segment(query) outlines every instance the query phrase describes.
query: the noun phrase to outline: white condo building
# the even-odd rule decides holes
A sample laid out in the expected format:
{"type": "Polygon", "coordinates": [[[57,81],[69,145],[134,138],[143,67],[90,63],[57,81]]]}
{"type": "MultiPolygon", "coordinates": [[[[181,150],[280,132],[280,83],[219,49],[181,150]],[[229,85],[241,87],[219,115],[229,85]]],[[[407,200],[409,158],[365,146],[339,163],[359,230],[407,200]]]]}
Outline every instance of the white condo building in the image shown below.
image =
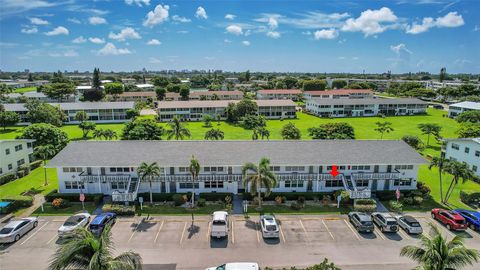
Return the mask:
{"type": "Polygon", "coordinates": [[[462,138],[458,139],[449,139],[446,141],[447,143],[443,151],[443,153],[447,159],[451,159],[468,164],[469,168],[474,172],[476,176],[480,177],[480,138],[467,138],[463,139],[462,138]]]}
{"type": "Polygon", "coordinates": [[[448,116],[451,117],[455,117],[464,112],[469,111],[476,110],[480,110],[480,103],[474,102],[465,101],[463,102],[457,103],[449,105],[448,116]]]}
{"type": "Polygon", "coordinates": [[[34,161],[33,152],[33,142],[36,140],[24,139],[17,139],[15,140],[0,140],[0,175],[10,173],[14,173],[21,166],[25,164],[27,165],[34,161]]]}

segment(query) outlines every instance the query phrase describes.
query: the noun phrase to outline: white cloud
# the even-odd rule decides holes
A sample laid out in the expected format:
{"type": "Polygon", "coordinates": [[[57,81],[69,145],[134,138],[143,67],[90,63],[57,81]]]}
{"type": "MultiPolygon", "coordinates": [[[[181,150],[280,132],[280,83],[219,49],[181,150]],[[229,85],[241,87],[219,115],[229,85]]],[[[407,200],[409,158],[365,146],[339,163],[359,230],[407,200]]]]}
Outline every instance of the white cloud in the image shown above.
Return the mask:
{"type": "Polygon", "coordinates": [[[21,29],[21,33],[28,34],[34,34],[38,32],[38,30],[36,26],[33,26],[29,28],[23,28],[21,29]]]}
{"type": "Polygon", "coordinates": [[[54,30],[44,33],[48,36],[64,35],[68,35],[69,34],[69,30],[66,28],[62,26],[58,26],[60,27],[56,27],[54,30]]]}
{"type": "Polygon", "coordinates": [[[224,39],[224,43],[231,43],[232,41],[228,39],[224,39]]]}
{"type": "Polygon", "coordinates": [[[31,23],[31,24],[38,25],[48,25],[49,23],[49,22],[40,18],[32,17],[33,18],[29,18],[29,19],[31,23]]]}
{"type": "Polygon", "coordinates": [[[72,40],[72,43],[80,44],[81,43],[85,43],[87,40],[82,36],[80,36],[72,40]]]}
{"type": "Polygon", "coordinates": [[[278,20],[274,17],[270,17],[268,20],[268,25],[269,25],[271,29],[276,29],[278,26],[278,20]]]}
{"type": "Polygon", "coordinates": [[[98,51],[98,54],[101,55],[120,55],[131,54],[131,50],[130,52],[127,48],[116,48],[116,46],[115,45],[111,43],[107,43],[103,48],[98,51]]]}
{"type": "Polygon", "coordinates": [[[103,17],[93,16],[95,17],[90,17],[88,20],[91,25],[96,25],[105,24],[107,23],[106,19],[102,18],[103,17]]]}
{"type": "Polygon", "coordinates": [[[154,64],[159,64],[163,62],[159,59],[152,57],[149,58],[149,63],[154,64]]]}
{"type": "Polygon", "coordinates": [[[182,17],[178,15],[173,15],[172,18],[172,20],[177,22],[186,23],[191,22],[191,19],[185,18],[187,17],[182,17]]]}
{"type": "Polygon", "coordinates": [[[346,20],[344,24],[341,28],[342,31],[355,32],[362,32],[366,36],[368,36],[384,32],[389,26],[381,23],[392,23],[397,21],[397,17],[390,9],[386,7],[382,7],[381,9],[375,10],[368,9],[368,10],[362,12],[358,18],[350,18],[346,20]]]}
{"type": "Polygon", "coordinates": [[[313,33],[314,37],[315,40],[326,39],[333,39],[337,38],[339,34],[337,30],[333,28],[329,29],[326,29],[318,30],[313,33]]]}
{"type": "Polygon", "coordinates": [[[79,24],[82,22],[76,18],[68,18],[67,21],[77,24],[79,24]]]}
{"type": "Polygon", "coordinates": [[[160,24],[167,20],[168,20],[169,14],[169,6],[167,5],[161,6],[163,5],[157,5],[154,10],[147,13],[145,21],[144,20],[143,25],[148,27],[152,27],[155,25],[160,24]]]}
{"type": "Polygon", "coordinates": [[[152,39],[148,41],[147,44],[148,45],[161,45],[161,42],[159,40],[155,39],[152,39]]]}
{"type": "Polygon", "coordinates": [[[250,46],[252,44],[248,41],[242,41],[242,44],[246,46],[250,46]]]}
{"type": "Polygon", "coordinates": [[[284,24],[289,25],[296,28],[306,29],[310,29],[329,28],[333,27],[337,28],[342,26],[344,19],[351,16],[347,13],[333,13],[329,14],[318,12],[312,12],[314,11],[301,14],[297,18],[289,17],[282,15],[278,14],[266,13],[261,14],[261,18],[255,19],[255,21],[265,23],[269,23],[271,17],[275,19],[279,24],[284,24]]]}
{"type": "Polygon", "coordinates": [[[125,2],[127,5],[131,5],[136,4],[137,6],[142,7],[143,5],[147,6],[150,5],[150,0],[125,0],[125,2]]]}
{"type": "Polygon", "coordinates": [[[438,17],[434,19],[430,17],[423,18],[423,19],[421,24],[415,23],[406,27],[406,33],[411,34],[419,34],[427,31],[431,28],[436,27],[441,28],[446,27],[451,28],[458,27],[464,25],[464,21],[462,15],[460,15],[456,12],[449,12],[448,14],[442,17],[438,17]]]}
{"type": "Polygon", "coordinates": [[[475,25],[473,30],[474,32],[479,31],[480,31],[480,27],[477,25],[475,25]]]}
{"type": "Polygon", "coordinates": [[[241,26],[239,25],[230,25],[226,27],[227,34],[228,33],[230,33],[236,35],[241,35],[243,34],[243,30],[241,26]]]}
{"type": "Polygon", "coordinates": [[[120,41],[124,41],[127,39],[140,39],[141,37],[138,32],[134,31],[136,30],[130,27],[126,27],[121,30],[120,33],[116,34],[112,32],[110,32],[108,37],[111,39],[112,39],[120,41]]]}
{"type": "Polygon", "coordinates": [[[200,19],[207,19],[208,17],[206,11],[203,7],[199,6],[196,11],[195,16],[196,17],[200,19]]]}
{"type": "Polygon", "coordinates": [[[105,40],[97,37],[92,37],[88,38],[89,41],[95,44],[101,44],[105,43],[105,40]]]}
{"type": "Polygon", "coordinates": [[[401,43],[397,45],[396,46],[392,45],[390,47],[391,50],[397,54],[399,54],[403,52],[405,52],[409,54],[412,54],[412,52],[407,48],[405,44],[401,43]]]}
{"type": "Polygon", "coordinates": [[[279,32],[275,31],[268,31],[266,35],[271,38],[277,39],[280,38],[281,34],[279,32]]]}
{"type": "Polygon", "coordinates": [[[68,50],[60,53],[51,53],[48,55],[55,57],[74,57],[78,56],[78,53],[76,51],[72,50],[68,50]]]}
{"type": "Polygon", "coordinates": [[[225,19],[232,20],[234,20],[236,17],[236,15],[232,14],[226,14],[225,17],[225,19]]]}

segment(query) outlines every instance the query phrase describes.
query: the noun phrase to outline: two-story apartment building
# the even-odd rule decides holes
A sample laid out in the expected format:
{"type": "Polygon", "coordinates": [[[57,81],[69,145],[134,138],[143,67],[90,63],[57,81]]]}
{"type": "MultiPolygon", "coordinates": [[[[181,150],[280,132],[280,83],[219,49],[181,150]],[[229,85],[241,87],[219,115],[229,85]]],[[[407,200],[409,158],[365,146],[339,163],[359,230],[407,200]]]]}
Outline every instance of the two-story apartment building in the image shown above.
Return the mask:
{"type": "MultiPolygon", "coordinates": [[[[82,111],[86,112],[89,117],[89,120],[97,123],[111,123],[124,122],[129,120],[126,113],[128,109],[134,109],[134,102],[77,102],[73,103],[49,103],[50,105],[59,107],[64,112],[67,117],[65,123],[79,123],[75,119],[76,112],[82,111]]],[[[19,115],[20,119],[19,125],[25,125],[29,124],[27,117],[28,109],[24,107],[24,104],[4,104],[5,111],[14,111],[19,115]]]]}
{"type": "Polygon", "coordinates": [[[480,112],[480,103],[476,102],[465,101],[463,102],[457,103],[449,105],[448,114],[449,117],[455,117],[466,111],[479,110],[480,112]]]}
{"type": "Polygon", "coordinates": [[[379,114],[390,115],[413,115],[426,113],[428,103],[418,99],[407,98],[389,99],[383,99],[379,98],[371,99],[321,99],[315,98],[313,99],[306,100],[306,108],[309,113],[322,117],[354,117],[375,116],[379,114]]]}
{"type": "Polygon", "coordinates": [[[15,172],[19,167],[25,164],[27,165],[34,161],[33,152],[33,142],[36,140],[24,139],[18,139],[16,140],[0,140],[0,175],[11,173],[15,172]]]}
{"type": "Polygon", "coordinates": [[[461,138],[459,139],[447,139],[445,147],[442,154],[444,154],[446,159],[451,159],[468,164],[469,168],[474,172],[476,176],[480,177],[480,138],[461,138]]]}
{"type": "MultiPolygon", "coordinates": [[[[210,115],[214,117],[219,115],[222,119],[226,119],[226,109],[229,103],[236,103],[240,100],[213,100],[201,101],[191,100],[189,101],[172,101],[158,102],[157,108],[158,108],[159,121],[169,121],[175,116],[179,117],[184,120],[191,121],[198,121],[202,120],[203,115],[210,115]]],[[[275,119],[296,118],[296,104],[290,100],[255,100],[259,108],[259,114],[264,116],[269,119],[275,119]]]]}
{"type": "Polygon", "coordinates": [[[305,99],[309,100],[312,99],[354,99],[373,98],[373,91],[366,89],[336,89],[338,90],[315,91],[305,91],[303,94],[305,99]]]}
{"type": "Polygon", "coordinates": [[[190,92],[189,99],[190,100],[241,100],[244,96],[242,91],[236,90],[232,91],[194,91],[190,92]]]}
{"type": "Polygon", "coordinates": [[[37,100],[41,102],[75,102],[75,95],[70,95],[67,97],[63,99],[54,99],[47,96],[44,93],[40,92],[32,91],[31,92],[19,93],[12,93],[5,95],[9,98],[13,99],[15,101],[13,102],[22,103],[26,100],[37,100]]]}
{"type": "Polygon", "coordinates": [[[272,100],[279,99],[288,99],[293,100],[295,101],[300,99],[302,95],[302,90],[298,89],[271,89],[267,90],[258,90],[257,93],[257,99],[261,100],[264,99],[268,99],[272,100]]]}
{"type": "Polygon", "coordinates": [[[274,140],[270,141],[80,141],[72,142],[50,161],[48,166],[57,169],[59,185],[59,192],[68,193],[76,192],[114,194],[114,200],[135,200],[137,192],[146,192],[150,189],[148,181],[141,182],[137,173],[138,166],[143,162],[157,162],[161,168],[161,176],[153,178],[153,192],[166,193],[190,192],[193,185],[188,167],[192,154],[201,164],[200,175],[195,183],[196,193],[209,192],[228,192],[237,193],[245,191],[242,176],[242,166],[248,162],[257,163],[263,156],[271,160],[271,169],[277,176],[277,184],[272,190],[278,192],[327,192],[343,189],[349,190],[353,196],[369,197],[371,191],[382,190],[410,190],[416,188],[419,165],[427,163],[418,153],[403,141],[373,140],[309,140],[303,141],[274,140]],[[335,165],[340,174],[334,177],[329,173],[335,165]]]}
{"type": "Polygon", "coordinates": [[[107,100],[110,101],[134,102],[139,101],[146,101],[150,100],[155,101],[157,98],[156,92],[152,91],[144,91],[142,92],[125,92],[116,96],[108,95],[106,97],[107,100]]]}

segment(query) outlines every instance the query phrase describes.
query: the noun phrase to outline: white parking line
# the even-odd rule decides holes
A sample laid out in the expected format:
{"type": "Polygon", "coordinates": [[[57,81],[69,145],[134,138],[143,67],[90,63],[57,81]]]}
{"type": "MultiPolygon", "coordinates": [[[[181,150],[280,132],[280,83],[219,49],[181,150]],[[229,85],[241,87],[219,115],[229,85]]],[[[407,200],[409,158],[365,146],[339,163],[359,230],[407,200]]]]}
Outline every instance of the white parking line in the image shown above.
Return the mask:
{"type": "Polygon", "coordinates": [[[184,228],[183,228],[181,237],[180,241],[180,245],[182,243],[184,236],[187,224],[187,222],[184,223],[184,228]]]}
{"type": "Polygon", "coordinates": [[[300,224],[304,232],[308,242],[310,242],[310,239],[308,234],[305,228],[301,219],[299,219],[300,224]]]}
{"type": "Polygon", "coordinates": [[[39,228],[33,233],[24,241],[19,245],[23,245],[25,243],[35,235],[50,222],[48,220],[43,226],[39,228]]]}
{"type": "Polygon", "coordinates": [[[256,221],[255,225],[255,229],[257,238],[257,242],[260,243],[260,238],[259,233],[260,227],[258,226],[260,226],[256,221]]]}
{"type": "Polygon", "coordinates": [[[135,227],[130,237],[127,242],[129,243],[133,237],[138,228],[142,222],[141,220],[140,220],[135,227]]]}
{"type": "Polygon", "coordinates": [[[209,239],[210,235],[210,228],[211,230],[210,224],[210,220],[207,225],[208,226],[206,236],[206,241],[208,242],[210,238],[209,239]]]}
{"type": "Polygon", "coordinates": [[[47,245],[51,243],[53,240],[57,238],[57,235],[54,235],[47,243],[47,245]]]}
{"type": "Polygon", "coordinates": [[[355,231],[345,219],[343,219],[343,220],[348,227],[350,229],[357,239],[358,240],[360,241],[360,238],[357,232],[355,232],[355,231]]]}
{"type": "Polygon", "coordinates": [[[383,238],[381,239],[386,240],[384,236],[383,237],[383,232],[379,231],[381,232],[377,232],[374,228],[373,233],[376,235],[381,237],[379,238],[383,238]]]}
{"type": "Polygon", "coordinates": [[[322,222],[325,227],[330,235],[333,241],[335,239],[332,233],[329,229],[327,225],[326,224],[322,218],[322,222]]]}
{"type": "Polygon", "coordinates": [[[406,232],[404,232],[402,228],[399,228],[398,232],[402,237],[406,239],[406,238],[410,238],[409,237],[406,232]]]}
{"type": "Polygon", "coordinates": [[[231,234],[232,236],[231,241],[233,245],[235,241],[234,226],[234,222],[232,218],[231,223],[231,234]]]}
{"type": "Polygon", "coordinates": [[[444,226],[443,224],[435,220],[430,217],[431,218],[429,218],[432,224],[437,225],[435,224],[439,224],[441,225],[436,227],[438,227],[441,232],[443,227],[443,231],[447,232],[448,235],[452,237],[452,238],[456,236],[455,234],[454,234],[445,227],[444,226]]]}
{"type": "Polygon", "coordinates": [[[162,225],[160,225],[155,237],[154,242],[155,243],[156,243],[157,239],[162,228],[164,224],[164,220],[163,219],[161,224],[162,225]]]}
{"type": "Polygon", "coordinates": [[[283,242],[286,243],[286,241],[283,231],[282,227],[279,223],[279,227],[283,242]]]}

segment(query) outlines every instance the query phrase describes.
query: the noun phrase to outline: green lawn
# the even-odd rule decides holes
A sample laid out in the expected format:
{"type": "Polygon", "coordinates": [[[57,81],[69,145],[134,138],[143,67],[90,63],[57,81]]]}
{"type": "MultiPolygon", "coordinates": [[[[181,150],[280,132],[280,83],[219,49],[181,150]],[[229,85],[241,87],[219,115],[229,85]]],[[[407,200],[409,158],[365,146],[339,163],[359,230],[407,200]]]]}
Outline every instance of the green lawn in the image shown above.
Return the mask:
{"type": "Polygon", "coordinates": [[[342,206],[340,208],[327,206],[308,205],[307,203],[303,208],[299,210],[295,210],[291,209],[290,204],[286,204],[278,205],[263,205],[262,210],[258,210],[253,206],[248,207],[248,213],[271,214],[345,214],[353,210],[351,209],[353,208],[342,206]]]}
{"type": "Polygon", "coordinates": [[[30,172],[30,174],[24,177],[0,186],[0,200],[11,195],[21,195],[22,193],[31,189],[35,189],[35,193],[49,194],[48,193],[58,188],[58,184],[57,177],[55,169],[47,169],[47,173],[48,185],[44,187],[44,171],[42,166],[30,172]]]}
{"type": "Polygon", "coordinates": [[[35,87],[26,87],[22,88],[18,88],[13,91],[16,93],[22,93],[35,91],[38,89],[35,87]]]}
{"type": "Polygon", "coordinates": [[[91,214],[95,209],[95,204],[91,202],[86,202],[85,205],[85,209],[82,208],[82,204],[80,203],[73,203],[68,207],[60,209],[56,209],[52,207],[51,203],[45,203],[44,206],[44,210],[43,213],[41,207],[39,207],[32,215],[37,216],[35,215],[44,216],[60,216],[71,215],[79,212],[86,211],[91,214]]]}

